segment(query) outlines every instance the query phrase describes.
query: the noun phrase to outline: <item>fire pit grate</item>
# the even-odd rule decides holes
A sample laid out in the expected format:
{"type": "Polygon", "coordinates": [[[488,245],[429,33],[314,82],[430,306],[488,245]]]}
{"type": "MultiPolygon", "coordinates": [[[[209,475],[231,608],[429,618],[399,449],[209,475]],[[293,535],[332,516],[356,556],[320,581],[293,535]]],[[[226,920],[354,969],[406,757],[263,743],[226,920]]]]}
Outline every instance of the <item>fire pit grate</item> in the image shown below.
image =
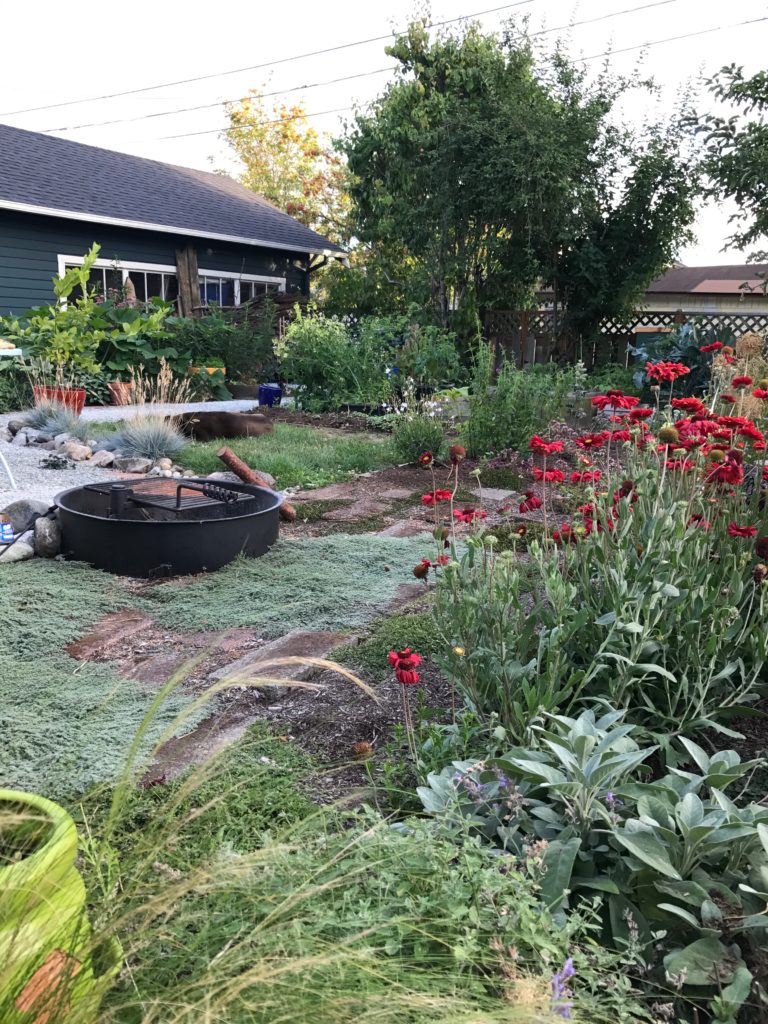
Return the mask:
{"type": "Polygon", "coordinates": [[[83,489],[109,496],[110,517],[120,518],[128,508],[153,508],[183,513],[191,509],[216,508],[226,515],[243,514],[243,509],[234,507],[239,503],[254,503],[254,496],[249,493],[244,493],[240,485],[194,480],[187,480],[180,483],[165,481],[159,484],[154,481],[137,492],[135,488],[119,483],[85,485],[83,489]],[[183,491],[196,492],[191,495],[183,495],[183,491]]]}

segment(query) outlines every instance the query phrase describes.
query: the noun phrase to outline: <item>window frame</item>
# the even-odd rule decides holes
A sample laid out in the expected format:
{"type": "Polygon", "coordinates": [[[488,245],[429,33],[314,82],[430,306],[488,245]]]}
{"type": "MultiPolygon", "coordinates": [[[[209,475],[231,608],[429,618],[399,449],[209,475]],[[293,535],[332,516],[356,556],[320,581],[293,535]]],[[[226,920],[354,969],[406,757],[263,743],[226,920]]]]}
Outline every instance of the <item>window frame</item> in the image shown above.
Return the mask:
{"type": "MultiPolygon", "coordinates": [[[[286,278],[282,276],[259,275],[199,268],[198,275],[200,279],[207,277],[219,280],[232,280],[234,284],[234,306],[240,306],[240,282],[272,284],[278,286],[277,291],[282,293],[286,292],[286,278]]],[[[135,261],[97,259],[93,265],[94,269],[113,269],[121,272],[124,284],[131,271],[178,276],[176,265],[157,264],[135,261]]],[[[83,266],[85,257],[58,254],[58,275],[63,276],[68,266],[83,266]]]]}

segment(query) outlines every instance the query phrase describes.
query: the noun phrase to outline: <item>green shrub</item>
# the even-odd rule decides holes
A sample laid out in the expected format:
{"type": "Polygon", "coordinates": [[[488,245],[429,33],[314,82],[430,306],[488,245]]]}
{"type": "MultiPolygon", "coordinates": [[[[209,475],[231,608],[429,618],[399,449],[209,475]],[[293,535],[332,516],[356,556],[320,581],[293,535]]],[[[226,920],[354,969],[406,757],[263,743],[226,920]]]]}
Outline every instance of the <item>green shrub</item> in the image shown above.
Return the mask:
{"type": "Polygon", "coordinates": [[[320,314],[306,315],[298,314],[277,346],[283,378],[298,386],[296,400],[299,407],[314,411],[337,409],[345,405],[363,405],[378,406],[389,396],[390,386],[386,371],[390,350],[386,332],[363,326],[355,335],[339,320],[326,318],[320,314]]]}
{"type": "Polygon", "coordinates": [[[432,454],[435,458],[439,457],[445,443],[445,426],[441,419],[435,415],[425,412],[399,415],[393,422],[392,431],[392,443],[396,457],[403,462],[416,462],[421,454],[427,452],[432,454]]]}
{"type": "Polygon", "coordinates": [[[161,458],[177,458],[187,446],[188,441],[173,422],[160,415],[139,415],[125,421],[114,436],[115,447],[128,456],[149,458],[155,461],[161,458]]]}
{"type": "Polygon", "coordinates": [[[631,366],[626,367],[617,363],[607,363],[593,368],[588,372],[585,382],[585,387],[589,390],[604,393],[611,389],[618,389],[627,394],[639,394],[634,377],[634,372],[631,366]]]}
{"type": "Polygon", "coordinates": [[[0,413],[12,412],[27,408],[33,403],[32,388],[27,375],[22,365],[17,360],[5,358],[0,360],[0,413]]]}
{"type": "Polygon", "coordinates": [[[491,355],[487,346],[481,343],[477,354],[469,396],[470,411],[468,420],[463,428],[464,442],[470,456],[480,456],[511,448],[521,449],[526,446],[531,436],[544,430],[552,419],[561,419],[565,413],[567,396],[573,383],[573,371],[536,367],[534,371],[520,371],[510,362],[505,360],[495,376],[492,372],[491,355]]]}
{"type": "Polygon", "coordinates": [[[244,310],[226,311],[213,307],[203,316],[196,318],[174,318],[168,321],[174,345],[180,350],[188,352],[191,363],[197,366],[221,365],[226,368],[226,378],[231,381],[254,383],[274,378],[277,366],[273,345],[277,328],[275,303],[267,297],[256,313],[244,310]]]}
{"type": "Polygon", "coordinates": [[[634,948],[639,964],[644,961],[651,967],[647,981],[650,996],[660,997],[671,980],[680,994],[681,1018],[688,1020],[691,1004],[709,1005],[717,1021],[735,1023],[739,1009],[749,997],[752,977],[743,957],[754,957],[753,942],[766,946],[765,892],[768,887],[768,810],[756,804],[740,806],[723,791],[738,784],[759,762],[741,763],[735,751],[721,751],[710,756],[690,740],[682,740],[684,757],[694,763],[698,772],[679,771],[652,783],[644,766],[658,748],[637,746],[631,726],[619,724],[623,712],[610,712],[597,719],[591,710],[574,719],[555,715],[533,728],[532,744],[478,764],[458,763],[433,776],[419,791],[426,810],[440,816],[450,830],[457,820],[466,820],[487,840],[519,857],[533,844],[541,844],[545,872],[540,892],[549,911],[572,910],[596,891],[604,893],[608,911],[603,920],[603,942],[615,948],[634,948]]]}

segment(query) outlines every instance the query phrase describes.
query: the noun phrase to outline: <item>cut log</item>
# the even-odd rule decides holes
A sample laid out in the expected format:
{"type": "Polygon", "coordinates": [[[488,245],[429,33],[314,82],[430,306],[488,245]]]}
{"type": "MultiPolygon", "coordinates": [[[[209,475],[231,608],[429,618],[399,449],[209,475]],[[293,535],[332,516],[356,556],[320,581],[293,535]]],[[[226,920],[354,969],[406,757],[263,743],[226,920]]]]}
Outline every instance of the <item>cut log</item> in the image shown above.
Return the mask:
{"type": "MultiPolygon", "coordinates": [[[[217,457],[244,482],[252,485],[264,487],[271,490],[267,482],[253,470],[228,447],[224,446],[217,453],[217,457]]],[[[291,522],[295,521],[297,513],[294,507],[286,501],[279,506],[279,513],[282,519],[291,522]]]]}

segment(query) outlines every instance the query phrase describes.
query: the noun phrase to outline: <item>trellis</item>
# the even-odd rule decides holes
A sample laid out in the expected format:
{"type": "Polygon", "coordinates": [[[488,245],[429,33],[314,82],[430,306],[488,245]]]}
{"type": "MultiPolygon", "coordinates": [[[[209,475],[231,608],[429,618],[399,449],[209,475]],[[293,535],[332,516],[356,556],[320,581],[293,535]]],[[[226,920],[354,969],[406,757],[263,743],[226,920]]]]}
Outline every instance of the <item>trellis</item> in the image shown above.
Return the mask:
{"type": "Polygon", "coordinates": [[[561,362],[574,362],[579,358],[589,367],[601,362],[625,362],[628,348],[638,327],[676,327],[693,317],[704,327],[719,330],[730,329],[736,337],[752,331],[768,332],[768,313],[692,313],[661,311],[643,311],[626,321],[607,319],[602,323],[599,337],[590,343],[583,343],[581,339],[557,337],[558,317],[563,315],[552,310],[491,310],[486,313],[485,322],[486,337],[494,347],[498,361],[503,352],[520,366],[552,359],[561,362]]]}

